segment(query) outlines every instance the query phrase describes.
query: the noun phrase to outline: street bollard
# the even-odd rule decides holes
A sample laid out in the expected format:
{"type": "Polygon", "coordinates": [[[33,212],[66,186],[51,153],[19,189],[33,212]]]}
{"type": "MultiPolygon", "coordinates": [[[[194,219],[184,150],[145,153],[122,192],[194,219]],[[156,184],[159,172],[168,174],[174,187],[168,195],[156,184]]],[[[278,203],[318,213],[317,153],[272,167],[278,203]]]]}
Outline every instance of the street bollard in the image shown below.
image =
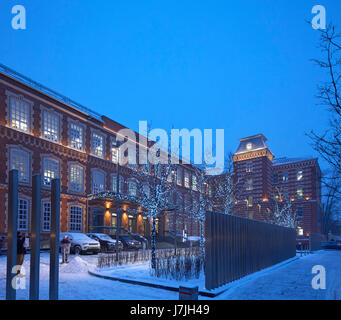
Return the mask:
{"type": "Polygon", "coordinates": [[[190,288],[188,287],[184,287],[180,286],[179,289],[179,300],[198,300],[198,286],[190,288]]]}

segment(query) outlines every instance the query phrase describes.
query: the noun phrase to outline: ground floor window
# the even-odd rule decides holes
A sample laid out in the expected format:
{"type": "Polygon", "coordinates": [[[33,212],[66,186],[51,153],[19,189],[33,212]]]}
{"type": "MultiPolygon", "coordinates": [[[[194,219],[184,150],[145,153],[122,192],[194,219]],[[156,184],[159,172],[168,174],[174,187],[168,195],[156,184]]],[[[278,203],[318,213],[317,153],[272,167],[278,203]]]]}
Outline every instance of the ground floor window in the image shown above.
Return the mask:
{"type": "Polygon", "coordinates": [[[44,203],[43,204],[43,210],[42,215],[43,213],[42,220],[42,231],[50,231],[51,217],[51,204],[50,202],[46,202],[44,203]]]}
{"type": "Polygon", "coordinates": [[[18,230],[28,231],[28,202],[27,200],[19,199],[18,202],[18,230]]]}
{"type": "Polygon", "coordinates": [[[70,220],[69,231],[72,232],[82,232],[82,219],[83,211],[81,207],[77,206],[71,206],[70,209],[70,220]]]}

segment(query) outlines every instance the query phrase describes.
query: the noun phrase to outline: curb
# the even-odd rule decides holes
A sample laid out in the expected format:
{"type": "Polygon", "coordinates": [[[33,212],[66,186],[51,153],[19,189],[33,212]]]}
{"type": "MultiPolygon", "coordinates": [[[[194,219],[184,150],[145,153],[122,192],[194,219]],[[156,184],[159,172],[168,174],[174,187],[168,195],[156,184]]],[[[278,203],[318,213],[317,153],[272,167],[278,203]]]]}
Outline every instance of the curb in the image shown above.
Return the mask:
{"type": "MultiPolygon", "coordinates": [[[[176,292],[180,292],[178,287],[174,287],[163,285],[150,283],[132,280],[119,278],[108,276],[98,274],[94,272],[88,271],[89,274],[96,277],[114,281],[119,281],[125,283],[131,284],[138,285],[160,289],[176,292]]],[[[213,298],[219,295],[225,291],[224,289],[223,291],[222,291],[218,293],[212,293],[201,291],[198,292],[199,295],[208,297],[213,298]]]]}

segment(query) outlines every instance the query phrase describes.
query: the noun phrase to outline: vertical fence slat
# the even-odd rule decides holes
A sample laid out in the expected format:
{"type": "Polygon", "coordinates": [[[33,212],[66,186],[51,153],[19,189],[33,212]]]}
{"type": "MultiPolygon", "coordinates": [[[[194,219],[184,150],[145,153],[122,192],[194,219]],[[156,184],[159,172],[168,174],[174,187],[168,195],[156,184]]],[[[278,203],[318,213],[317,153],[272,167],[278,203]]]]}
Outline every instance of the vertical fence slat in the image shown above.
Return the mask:
{"type": "Polygon", "coordinates": [[[51,187],[51,221],[50,244],[50,273],[49,296],[49,300],[58,300],[59,270],[59,245],[60,223],[60,179],[53,179],[51,187]]]}
{"type": "Polygon", "coordinates": [[[30,262],[30,287],[29,300],[39,300],[39,281],[40,259],[40,226],[41,220],[41,175],[36,175],[33,177],[32,210],[31,235],[30,243],[31,247],[30,262]]]}
{"type": "Polygon", "coordinates": [[[17,228],[18,206],[18,170],[11,170],[9,173],[8,200],[8,212],[7,235],[8,242],[7,259],[7,263],[6,286],[6,300],[16,300],[16,291],[12,284],[13,279],[17,275],[12,273],[13,269],[17,264],[17,228]]]}

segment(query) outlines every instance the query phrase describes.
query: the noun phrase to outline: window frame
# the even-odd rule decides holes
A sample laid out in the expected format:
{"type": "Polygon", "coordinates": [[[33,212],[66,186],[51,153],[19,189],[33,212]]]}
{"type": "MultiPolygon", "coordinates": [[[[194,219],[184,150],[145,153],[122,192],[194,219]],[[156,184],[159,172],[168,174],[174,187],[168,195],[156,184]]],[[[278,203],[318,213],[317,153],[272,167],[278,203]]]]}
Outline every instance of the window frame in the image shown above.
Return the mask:
{"type": "Polygon", "coordinates": [[[69,207],[68,228],[69,232],[76,233],[82,233],[83,231],[83,211],[84,207],[76,204],[71,204],[69,207]],[[72,214],[76,214],[74,213],[76,212],[72,213],[72,209],[76,209],[74,208],[80,209],[80,221],[72,221],[72,214]],[[78,225],[80,226],[79,230],[78,228],[72,229],[73,224],[74,225],[78,225]]]}
{"type": "Polygon", "coordinates": [[[69,174],[68,172],[69,177],[68,190],[72,192],[83,193],[85,192],[85,184],[84,186],[85,178],[85,170],[84,166],[78,163],[69,163],[69,174]],[[72,181],[72,169],[73,167],[77,167],[81,169],[82,173],[82,180],[80,184],[81,186],[81,192],[80,190],[76,190],[72,188],[72,183],[75,183],[73,182],[72,181]]]}

